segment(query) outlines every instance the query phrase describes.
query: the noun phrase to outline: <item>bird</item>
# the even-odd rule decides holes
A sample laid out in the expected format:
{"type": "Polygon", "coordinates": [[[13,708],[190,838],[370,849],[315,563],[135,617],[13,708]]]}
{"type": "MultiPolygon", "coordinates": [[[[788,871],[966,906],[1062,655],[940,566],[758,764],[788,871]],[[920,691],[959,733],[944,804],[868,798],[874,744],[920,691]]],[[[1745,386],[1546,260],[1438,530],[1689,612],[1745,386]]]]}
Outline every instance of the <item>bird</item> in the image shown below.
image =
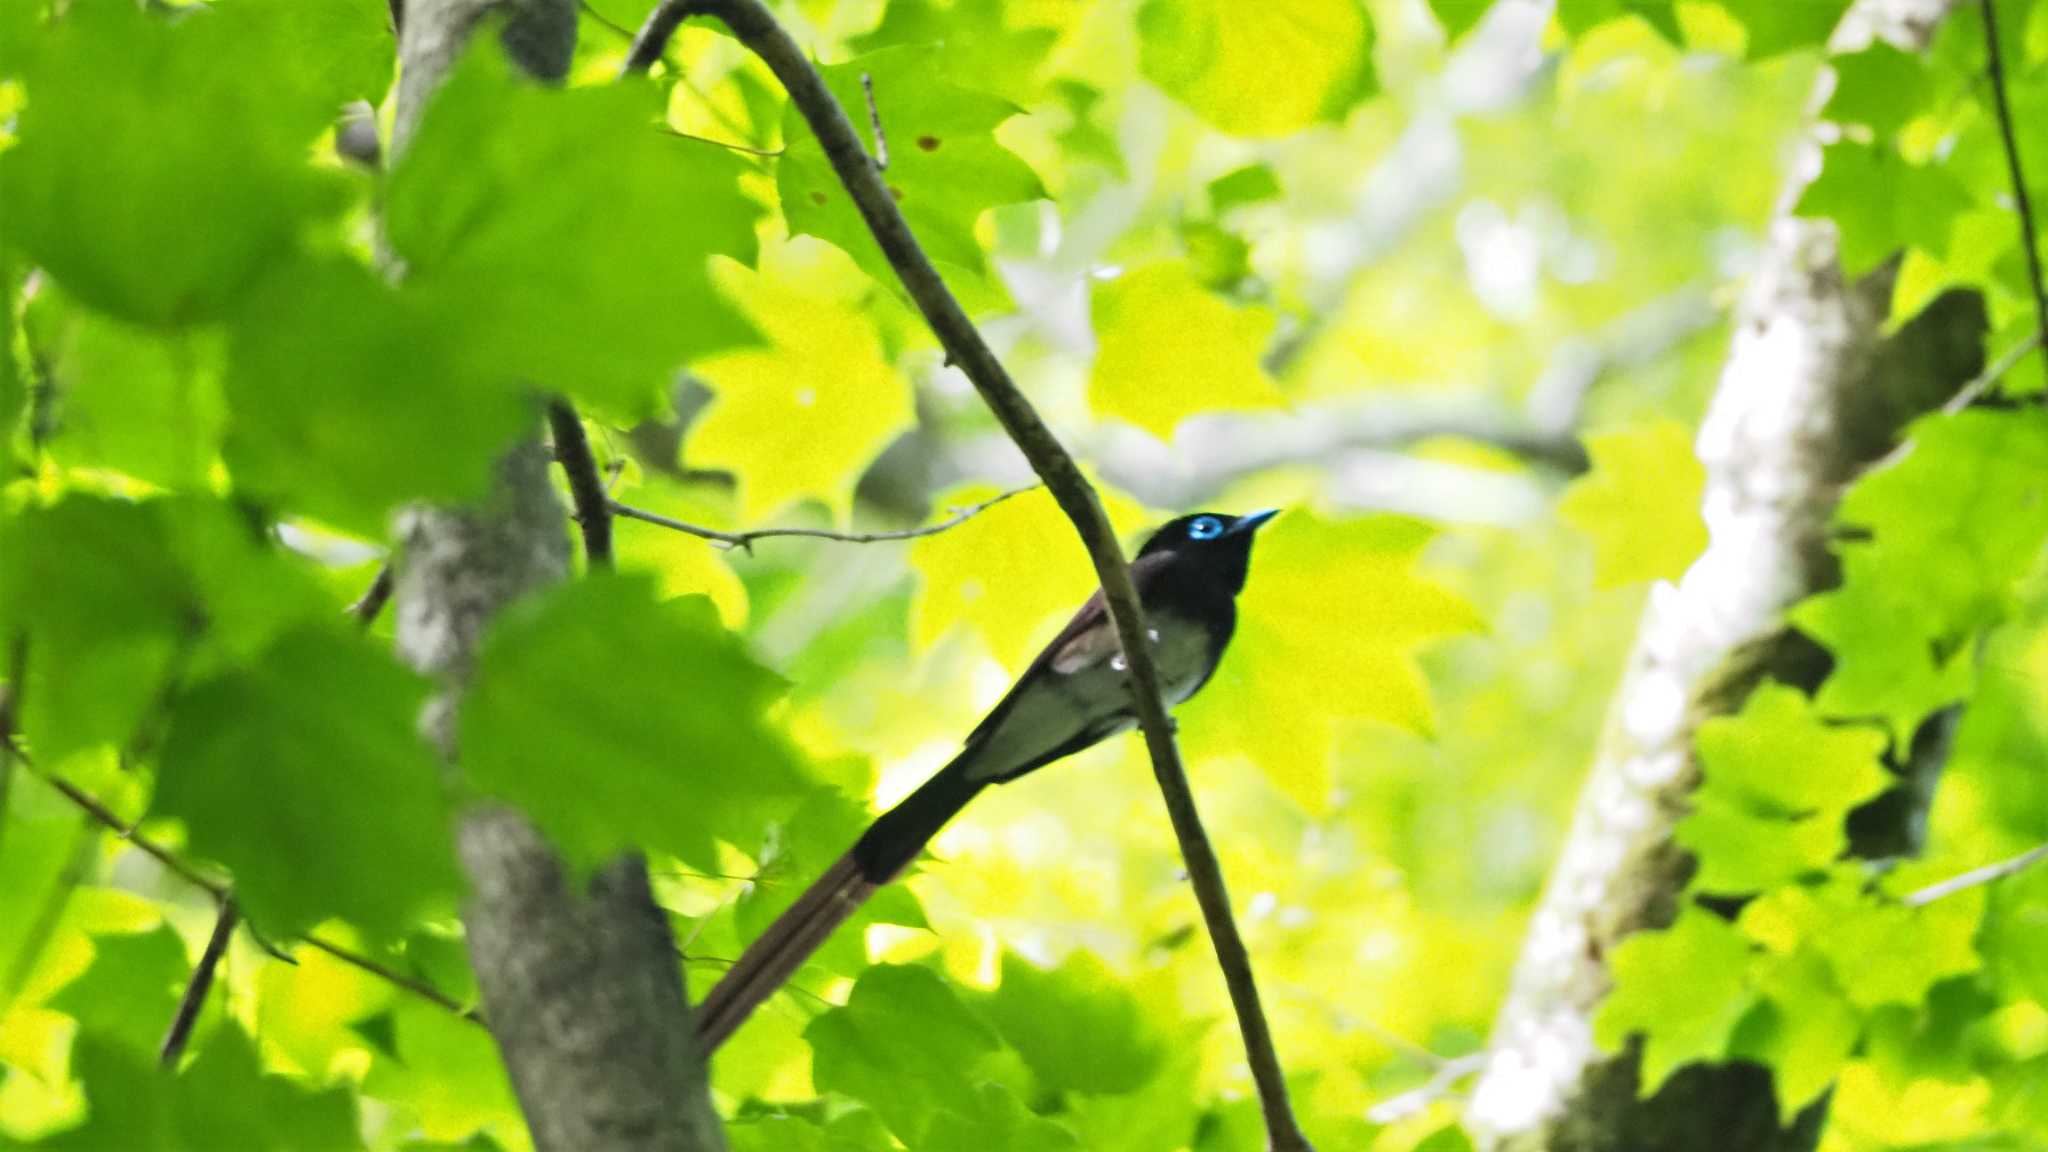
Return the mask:
{"type": "MultiPolygon", "coordinates": [[[[1018,778],[1132,728],[1136,721],[1116,631],[1100,589],[1087,600],[966,738],[958,754],[915,791],[875,819],[853,846],[746,948],[698,1006],[697,1029],[702,1051],[709,1055],[876,891],[893,880],[921,853],[931,838],[986,787],[1018,778]]],[[[1162,695],[1169,709],[1187,700],[1210,680],[1236,628],[1236,597],[1246,584],[1253,536],[1279,512],[1269,509],[1237,516],[1201,511],[1170,520],[1148,538],[1131,564],[1132,579],[1143,606],[1162,695]]]]}

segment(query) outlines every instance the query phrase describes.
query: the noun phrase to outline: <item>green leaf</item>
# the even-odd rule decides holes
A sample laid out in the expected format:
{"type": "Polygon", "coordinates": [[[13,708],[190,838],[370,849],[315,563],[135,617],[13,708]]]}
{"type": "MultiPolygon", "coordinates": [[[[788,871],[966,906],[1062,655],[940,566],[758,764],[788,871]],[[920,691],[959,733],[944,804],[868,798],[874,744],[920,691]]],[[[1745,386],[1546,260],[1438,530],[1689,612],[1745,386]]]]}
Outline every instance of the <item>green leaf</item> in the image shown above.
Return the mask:
{"type": "Polygon", "coordinates": [[[216,319],[250,285],[259,269],[292,249],[296,235],[342,207],[338,179],[309,165],[310,145],[334,111],[261,5],[234,4],[184,11],[176,22],[124,3],[75,4],[43,40],[24,81],[33,96],[20,114],[19,142],[0,166],[0,197],[8,206],[10,240],[86,304],[149,325],[216,319]]]}
{"type": "Polygon", "coordinates": [[[2030,869],[2001,881],[1988,896],[1980,945],[1993,978],[2009,998],[2048,1003],[2048,867],[2037,864],[2030,869]]]}
{"type": "Polygon", "coordinates": [[[1783,952],[1805,947],[1826,959],[1844,996],[1859,1009],[1870,1010],[1889,1004],[1918,1005],[1936,982],[1973,971],[1981,962],[1973,943],[1985,908],[1982,890],[1965,891],[1913,909],[1866,892],[1856,875],[1840,875],[1824,886],[1781,888],[1745,905],[1742,915],[1743,930],[1783,952]]]}
{"type": "Polygon", "coordinates": [[[1102,415],[1124,420],[1166,440],[1186,416],[1214,411],[1277,407],[1284,401],[1260,363],[1275,321],[1265,309],[1234,307],[1204,289],[1186,262],[1158,263],[1129,273],[1097,289],[1091,313],[1099,344],[1089,383],[1089,403],[1102,415]]]}
{"type": "Polygon", "coordinates": [[[1082,1147],[1070,1130],[1049,1119],[1032,1114],[1009,1089],[997,1083],[984,1083],[978,1087],[971,1116],[949,1110],[938,1112],[919,1147],[930,1152],[1076,1152],[1082,1147]]]}
{"type": "Polygon", "coordinates": [[[1179,1152],[1189,1146],[1201,1114],[1202,1093],[1199,1083],[1201,1045],[1190,1043],[1175,1046],[1165,1067],[1146,1085],[1135,1092],[1112,1096],[1072,1096],[1065,1120],[1091,1152],[1179,1152]]]}
{"type": "Polygon", "coordinates": [[[1672,420],[1659,420],[1628,431],[1588,436],[1584,440],[1593,465],[1589,473],[1572,482],[1558,502],[1558,515],[1594,542],[1596,587],[1612,587],[1646,580],[1677,579],[1707,545],[1707,531],[1700,511],[1706,476],[1686,428],[1672,420]]]}
{"type": "Polygon", "coordinates": [[[1869,729],[1831,725],[1819,719],[1803,692],[1769,681],[1755,689],[1737,715],[1710,718],[1701,725],[1695,742],[1708,789],[1743,798],[1760,811],[1792,816],[1829,812],[1840,813],[1882,791],[1891,781],[1878,759],[1887,744],[1884,734],[1869,729]]]}
{"type": "Polygon", "coordinates": [[[1877,563],[1866,545],[1840,545],[1844,573],[1841,586],[1803,601],[1789,613],[1790,621],[1834,653],[1834,665],[1815,698],[1815,710],[1833,719],[1883,718],[1894,741],[1904,745],[1927,714],[1964,697],[1972,682],[1972,658],[1969,648],[1950,645],[1932,631],[1919,588],[1893,578],[1890,569],[1877,563]]]}
{"type": "Polygon", "coordinates": [[[41,348],[60,399],[57,434],[50,446],[54,456],[70,466],[116,470],[166,488],[202,487],[219,449],[224,416],[211,343],[185,332],[156,333],[81,309],[69,311],[57,346],[41,348]]]}
{"type": "Polygon", "coordinates": [[[814,240],[803,239],[763,252],[761,272],[723,264],[717,280],[766,336],[768,346],[721,353],[698,364],[699,372],[717,393],[712,405],[692,428],[685,446],[694,464],[730,468],[739,478],[741,516],[754,523],[803,497],[818,497],[842,520],[850,513],[855,485],[864,469],[899,434],[915,424],[911,392],[886,355],[876,324],[864,307],[875,286],[838,251],[814,240]]]}
{"type": "Polygon", "coordinates": [[[1753,61],[1786,52],[1823,46],[1848,6],[1846,0],[1722,0],[1723,6],[1745,26],[1748,32],[1747,55],[1753,61]]]}
{"type": "MultiPolygon", "coordinates": [[[[763,882],[748,885],[735,902],[735,924],[742,940],[753,940],[802,893],[804,886],[847,852],[873,819],[868,809],[837,790],[818,789],[784,822],[779,825],[757,856],[763,882]]],[[[921,929],[929,927],[920,904],[906,885],[883,886],[808,962],[844,975],[855,975],[868,964],[863,931],[868,924],[883,923],[921,929]]]]}
{"type": "Polygon", "coordinates": [[[99,743],[129,741],[170,677],[174,651],[193,634],[203,611],[198,589],[174,557],[160,502],[136,503],[75,494],[54,505],[28,508],[4,527],[0,550],[0,622],[26,631],[36,657],[22,695],[21,727],[39,757],[54,765],[73,752],[99,743]]]}
{"type": "MultiPolygon", "coordinates": [[[[1044,17],[1042,12],[1021,12],[1016,6],[960,0],[892,0],[875,31],[848,41],[850,48],[866,56],[893,47],[937,47],[934,58],[948,80],[967,88],[993,93],[1020,104],[1034,99],[1040,87],[1038,76],[1061,34],[1060,28],[1017,22],[1019,15],[1044,17]]],[[[896,130],[892,100],[884,117],[884,131],[894,142],[896,130]]],[[[857,111],[863,107],[859,103],[847,107],[857,111]]]]}
{"type": "Polygon", "coordinates": [[[450,329],[450,340],[471,350],[474,370],[531,386],[572,392],[600,410],[626,419],[649,415],[662,403],[672,372],[686,360],[745,341],[747,329],[712,288],[707,262],[714,253],[750,258],[758,209],[737,187],[746,165],[733,154],[659,133],[660,107],[652,87],[637,83],[566,89],[545,88],[516,76],[495,46],[469,52],[434,97],[387,185],[384,218],[390,243],[407,267],[405,291],[450,329]]]}
{"type": "MultiPolygon", "coordinates": [[[[1011,672],[1021,671],[1036,651],[1097,587],[1087,555],[1071,525],[1047,491],[1037,488],[1000,502],[953,529],[912,541],[909,561],[921,579],[912,607],[911,631],[915,648],[928,650],[957,626],[967,626],[1011,672]]],[[[1126,498],[1097,486],[1113,526],[1126,533],[1142,522],[1143,511],[1126,498]]],[[[976,486],[946,492],[941,502],[950,506],[971,506],[996,494],[992,487],[976,486]]]]}
{"type": "MultiPolygon", "coordinates": [[[[869,77],[889,145],[889,165],[882,175],[914,235],[933,261],[984,275],[987,261],[974,229],[981,213],[998,205],[1039,199],[1045,192],[1032,168],[995,140],[994,128],[1021,110],[1004,98],[963,88],[943,78],[942,56],[927,49],[892,48],[822,68],[823,78],[872,153],[873,143],[861,77],[869,77]]],[[[787,144],[776,168],[777,192],[791,232],[815,235],[848,252],[864,271],[886,285],[897,283],[893,272],[800,113],[792,106],[785,114],[783,128],[787,144]]]]}
{"type": "Polygon", "coordinates": [[[234,1149],[238,1152],[325,1152],[362,1147],[354,1103],[346,1088],[310,1092],[292,1079],[263,1073],[253,1043],[238,1027],[215,1028],[191,1064],[174,1079],[159,1071],[152,1056],[111,1042],[95,1031],[82,1031],[72,1055],[74,1073],[86,1091],[87,1123],[37,1145],[42,1148],[130,1152],[180,1152],[187,1149],[234,1149]]]}
{"type": "Polygon", "coordinates": [[[1371,54],[1373,35],[1367,12],[1357,0],[1276,0],[1260,4],[1241,4],[1226,0],[1147,0],[1138,11],[1140,67],[1145,76],[1221,132],[1241,136],[1266,137],[1286,135],[1323,120],[1335,120],[1377,88],[1371,54]]]}
{"type": "Polygon", "coordinates": [[[1674,839],[1696,857],[1698,867],[1689,884],[1697,892],[1735,894],[1765,891],[1821,870],[1841,856],[1846,842],[1839,811],[1830,818],[1811,817],[1795,820],[1759,812],[1739,799],[1705,788],[1693,797],[1691,810],[1676,826],[1674,839]]]}
{"type": "Polygon", "coordinates": [[[651,577],[598,574],[507,611],[486,635],[472,686],[462,705],[460,747],[467,781],[480,792],[506,799],[534,818],[568,859],[581,868],[595,865],[631,847],[670,852],[705,870],[718,870],[715,840],[750,845],[767,822],[789,814],[809,788],[788,745],[763,717],[783,688],[781,679],[752,661],[701,597],[657,603],[651,577]]]}
{"type": "Polygon", "coordinates": [[[126,934],[105,934],[92,936],[93,961],[81,976],[67,984],[49,1003],[49,1008],[73,1017],[80,1031],[133,1053],[154,1056],[172,1020],[191,970],[182,938],[170,926],[160,924],[150,931],[126,934]]]}
{"type": "Polygon", "coordinates": [[[1191,758],[1243,754],[1257,764],[1279,787],[1312,813],[1329,804],[1333,747],[1338,724],[1371,720],[1418,732],[1428,732],[1435,722],[1427,683],[1416,663],[1415,651],[1431,641],[1477,630],[1482,622],[1469,603],[1415,570],[1419,555],[1434,533],[1422,523],[1390,517],[1331,522],[1303,510],[1289,512],[1261,531],[1239,606],[1237,632],[1210,685],[1179,710],[1182,738],[1191,758]],[[1246,716],[1286,716],[1287,723],[1242,723],[1246,716]]]}
{"type": "Polygon", "coordinates": [[[300,932],[329,918],[344,918],[378,939],[397,939],[427,914],[452,908],[456,882],[438,763],[417,731],[428,685],[370,642],[335,626],[300,629],[281,638],[251,667],[226,673],[196,687],[178,701],[162,757],[155,811],[184,820],[193,853],[219,861],[235,875],[237,897],[252,920],[274,935],[300,932]]]}
{"type": "Polygon", "coordinates": [[[1630,16],[1639,17],[1671,45],[1685,47],[1686,39],[1677,17],[1676,0],[1567,0],[1558,6],[1556,16],[1560,25],[1568,34],[1577,37],[1604,23],[1630,16]]]}
{"type": "Polygon", "coordinates": [[[502,1061],[488,1031],[441,1008],[411,997],[401,997],[392,1007],[397,1055],[376,1058],[363,1080],[363,1095],[391,1104],[428,1140],[464,1141],[483,1130],[524,1137],[524,1125],[502,1061]]]}
{"type": "Polygon", "coordinates": [[[418,312],[412,300],[393,292],[366,268],[345,260],[296,263],[273,276],[235,321],[225,390],[234,416],[225,454],[239,488],[368,537],[383,537],[391,511],[408,501],[462,501],[484,492],[494,462],[524,426],[531,413],[513,377],[483,374],[462,362],[458,335],[418,312]]]}
{"type": "Polygon", "coordinates": [[[1800,216],[1834,219],[1840,230],[1840,256],[1845,274],[1858,278],[1902,248],[1945,249],[1951,219],[1970,204],[1967,190],[1943,168],[1910,164],[1889,147],[1846,140],[1826,146],[1821,173],[1804,191],[1796,209],[1800,216]]]}
{"type": "Polygon", "coordinates": [[[1687,903],[1669,930],[1637,933],[1623,940],[1608,956],[1615,988],[1601,1005],[1594,1024],[1595,1039],[1604,1049],[1615,1050],[1633,1033],[1643,1033],[1644,1040],[1639,1093],[1645,1097],[1653,1095],[1675,1069],[1687,1063],[1719,1060],[1727,1050],[1731,1033],[1756,998],[1747,978],[1751,948],[1744,936],[1720,917],[1687,903]]]}
{"type": "Polygon", "coordinates": [[[1041,1085],[1051,1090],[1109,1094],[1133,1092],[1157,1075],[1166,1054],[1163,1040],[1134,999],[1118,985],[1118,978],[1091,953],[1076,950],[1056,970],[1043,970],[1011,952],[1003,955],[1001,985],[982,1007],[1005,1040],[1018,1051],[1041,1085]]]}
{"type": "Polygon", "coordinates": [[[1860,52],[1834,56],[1829,62],[1837,77],[1826,110],[1829,119],[1841,123],[1866,124],[1879,139],[1888,138],[1924,110],[1932,83],[1924,56],[1904,51],[1880,39],[1860,52]]]}
{"type": "Polygon", "coordinates": [[[1973,410],[1924,418],[1910,427],[1910,447],[1887,466],[1866,475],[1844,497],[1837,520],[1870,533],[1870,560],[1902,588],[1911,588],[1923,618],[1922,629],[1955,638],[2003,617],[2010,608],[2016,584],[2034,569],[2048,535],[2048,412],[2030,408],[2010,411],[1973,410]]]}
{"type": "Polygon", "coordinates": [[[1759,1001],[1729,1043],[1730,1057],[1751,1060],[1771,1068],[1781,1118],[1788,1121],[1828,1088],[1850,1057],[1862,1032],[1862,1017],[1843,997],[1826,964],[1804,951],[1763,967],[1758,974],[1759,1001]]]}
{"type": "Polygon", "coordinates": [[[1431,0],[1430,6],[1442,30],[1446,43],[1455,43],[1468,31],[1475,26],[1492,6],[1490,0],[1431,0]]]}
{"type": "Polygon", "coordinates": [[[812,1048],[812,1078],[820,1090],[843,1093],[867,1104],[910,1146],[922,1147],[922,1136],[942,1109],[971,1117],[981,1112],[977,1070],[1001,1048],[995,1031],[965,1006],[950,986],[928,968],[879,964],[861,975],[844,1005],[819,1015],[804,1032],[812,1048]]]}

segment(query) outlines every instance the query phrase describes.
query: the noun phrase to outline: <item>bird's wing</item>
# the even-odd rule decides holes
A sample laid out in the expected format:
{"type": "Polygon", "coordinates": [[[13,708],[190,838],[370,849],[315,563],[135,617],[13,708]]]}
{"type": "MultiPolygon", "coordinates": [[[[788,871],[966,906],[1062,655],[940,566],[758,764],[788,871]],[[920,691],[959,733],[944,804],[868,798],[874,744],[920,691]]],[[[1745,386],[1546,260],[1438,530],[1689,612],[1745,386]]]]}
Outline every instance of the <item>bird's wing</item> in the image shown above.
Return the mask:
{"type": "MultiPolygon", "coordinates": [[[[1042,649],[1005,695],[963,742],[969,749],[994,730],[1010,710],[1022,690],[1046,673],[1069,676],[1106,661],[1119,651],[1118,638],[1099,587],[1080,607],[1055,637],[1042,649]]],[[[1156,553],[1138,558],[1131,566],[1133,582],[1142,603],[1151,599],[1149,591],[1163,575],[1172,555],[1156,553]]]]}

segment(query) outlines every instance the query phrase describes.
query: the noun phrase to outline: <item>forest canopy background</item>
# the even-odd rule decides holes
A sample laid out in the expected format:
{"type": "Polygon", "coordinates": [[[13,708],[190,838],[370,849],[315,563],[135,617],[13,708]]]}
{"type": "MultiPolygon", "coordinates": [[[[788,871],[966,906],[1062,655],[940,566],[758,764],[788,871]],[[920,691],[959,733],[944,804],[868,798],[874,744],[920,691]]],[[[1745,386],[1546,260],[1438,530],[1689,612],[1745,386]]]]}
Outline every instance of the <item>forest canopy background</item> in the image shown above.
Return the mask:
{"type": "MultiPolygon", "coordinates": [[[[1702,561],[1716,490],[1695,451],[1745,305],[1789,218],[1826,223],[1842,278],[1870,287],[1873,380],[1937,375],[1944,394],[1897,419],[1824,510],[1832,560],[1788,614],[1802,658],[1704,712],[1687,763],[1701,778],[1672,835],[1693,860],[1663,919],[1603,957],[1613,988],[1583,1020],[1589,1046],[1626,1054],[1632,1099],[1714,1064],[1754,1070],[1773,1123],[1829,1151],[2048,1147],[2048,868],[1929,888],[2048,842],[2048,600],[2036,569],[2048,530],[2047,310],[1997,105],[2004,96],[2035,206],[2048,200],[2048,2],[1999,2],[1992,73],[1981,4],[1957,3],[1916,42],[1835,43],[1845,5],[1802,0],[988,2],[801,0],[776,9],[855,122],[925,252],[1092,478],[1126,538],[1194,507],[1288,509],[1261,537],[1232,654],[1178,724],[1305,1127],[1320,1149],[1450,1152],[1533,1124],[1511,1090],[1464,1110],[1552,868],[1594,755],[1660,706],[1617,695],[1638,626],[1689,582],[1741,578],[1702,561]],[[1961,373],[1899,358],[1932,331],[1961,373]]],[[[0,1072],[0,1141],[47,1147],[526,1148],[531,1137],[475,1004],[451,814],[482,796],[524,809],[580,878],[629,847],[644,849],[694,998],[882,806],[931,773],[1095,582],[1064,518],[1034,477],[924,325],[781,84],[718,23],[684,23],[650,78],[618,76],[650,0],[586,0],[564,87],[534,85],[480,34],[392,154],[395,30],[383,0],[0,3],[0,1072]],[[420,504],[485,500],[508,446],[540,429],[540,393],[575,403],[611,500],[704,533],[618,518],[615,565],[526,598],[485,630],[455,722],[459,782],[419,732],[431,685],[392,650],[393,612],[351,614],[420,504]],[[945,524],[903,541],[829,539],[945,524]]],[[[735,1149],[1220,1151],[1266,1147],[1238,1036],[1141,747],[1132,739],[986,795],[715,1057],[710,1083],[735,1149]]]]}

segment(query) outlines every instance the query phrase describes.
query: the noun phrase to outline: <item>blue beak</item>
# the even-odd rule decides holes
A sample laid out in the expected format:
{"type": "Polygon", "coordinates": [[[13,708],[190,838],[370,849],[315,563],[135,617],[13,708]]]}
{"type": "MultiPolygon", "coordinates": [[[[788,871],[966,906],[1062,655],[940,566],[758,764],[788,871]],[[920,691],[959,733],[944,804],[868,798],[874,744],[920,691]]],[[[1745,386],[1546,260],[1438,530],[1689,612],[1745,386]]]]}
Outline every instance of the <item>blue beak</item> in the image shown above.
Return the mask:
{"type": "Polygon", "coordinates": [[[1265,523],[1278,515],[1281,509],[1271,508],[1244,515],[1238,518],[1229,531],[1231,535],[1252,533],[1265,523]]]}

